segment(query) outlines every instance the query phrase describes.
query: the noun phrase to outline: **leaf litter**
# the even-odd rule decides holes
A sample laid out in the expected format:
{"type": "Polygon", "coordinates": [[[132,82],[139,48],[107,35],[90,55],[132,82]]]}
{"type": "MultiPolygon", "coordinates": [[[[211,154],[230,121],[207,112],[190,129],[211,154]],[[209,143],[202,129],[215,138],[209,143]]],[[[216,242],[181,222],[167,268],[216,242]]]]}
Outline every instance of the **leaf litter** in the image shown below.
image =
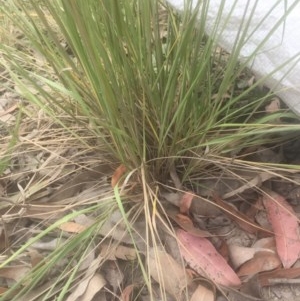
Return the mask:
{"type": "MultiPolygon", "coordinates": [[[[220,294],[216,300],[215,284],[219,292],[227,292],[222,286],[238,288],[235,293],[244,300],[252,300],[250,294],[243,293],[247,285],[256,277],[255,290],[272,287],[279,283],[291,284],[300,277],[298,262],[300,246],[299,237],[299,199],[295,193],[292,198],[290,192],[300,184],[299,172],[284,170],[280,174],[275,170],[257,166],[255,170],[245,176],[243,163],[237,160],[221,178],[217,175],[211,174],[212,179],[198,179],[199,188],[185,187],[175,182],[173,189],[162,190],[160,197],[174,207],[165,207],[166,215],[173,220],[177,239],[171,235],[164,242],[159,248],[151,247],[146,251],[137,249],[132,243],[131,236],[122,220],[122,213],[116,208],[109,213],[109,217],[99,230],[85,258],[80,264],[83,274],[70,289],[67,300],[112,300],[112,296],[118,296],[122,300],[133,300],[138,290],[142,300],[147,300],[149,293],[141,282],[142,275],[135,265],[140,252],[153,281],[152,286],[158,284],[166,288],[168,300],[181,300],[180,296],[188,295],[190,300],[220,301],[220,294]],[[266,212],[270,224],[268,229],[249,213],[252,204],[261,197],[264,206],[257,210],[266,212]],[[260,246],[255,236],[275,239],[277,245],[267,242],[260,246]],[[224,241],[229,250],[229,260],[221,255],[221,245],[224,241]],[[173,253],[176,246],[185,260],[181,262],[173,253]],[[210,280],[209,285],[198,282],[201,275],[210,280]],[[222,227],[221,222],[226,215],[231,222],[222,227]],[[177,191],[179,185],[183,189],[188,191],[177,191]],[[220,217],[217,224],[210,223],[220,217]],[[169,245],[173,251],[167,251],[169,245]],[[272,189],[266,189],[265,184],[272,189]]],[[[95,150],[80,146],[65,130],[58,128],[47,116],[39,116],[38,120],[33,119],[35,108],[27,104],[19,141],[12,154],[12,164],[7,166],[0,181],[1,187],[1,201],[2,229],[0,238],[3,255],[1,263],[6,261],[10,250],[16,249],[60,218],[71,212],[115,198],[110,186],[115,187],[125,172],[124,166],[113,164],[97,164],[104,160],[95,150]]],[[[69,239],[85,232],[96,223],[97,213],[89,213],[85,221],[74,218],[63,223],[54,231],[33,243],[25,253],[16,255],[10,266],[0,268],[1,283],[0,291],[4,291],[25,277],[23,284],[27,284],[26,275],[44,260],[50,252],[67,243],[69,239]]],[[[242,158],[263,162],[300,163],[298,148],[282,146],[279,153],[268,148],[243,150],[242,158]]],[[[16,104],[19,100],[17,93],[1,95],[0,117],[8,126],[15,121],[14,113],[20,109],[16,104]]],[[[53,282],[44,277],[43,283],[31,292],[31,299],[43,295],[43,289],[53,286],[53,282]]],[[[277,111],[280,105],[276,98],[265,109],[267,113],[277,111]]],[[[61,267],[68,264],[63,260],[52,272],[53,276],[59,274],[61,267]]],[[[278,299],[258,293],[259,297],[269,301],[278,299]]],[[[228,300],[237,300],[233,292],[229,290],[228,300]]],[[[4,147],[8,145],[7,137],[3,135],[2,139],[4,147]]],[[[156,296],[165,297],[158,287],[156,296]]],[[[136,230],[136,236],[142,231],[136,230]]],[[[289,300],[295,300],[292,294],[289,300]]]]}

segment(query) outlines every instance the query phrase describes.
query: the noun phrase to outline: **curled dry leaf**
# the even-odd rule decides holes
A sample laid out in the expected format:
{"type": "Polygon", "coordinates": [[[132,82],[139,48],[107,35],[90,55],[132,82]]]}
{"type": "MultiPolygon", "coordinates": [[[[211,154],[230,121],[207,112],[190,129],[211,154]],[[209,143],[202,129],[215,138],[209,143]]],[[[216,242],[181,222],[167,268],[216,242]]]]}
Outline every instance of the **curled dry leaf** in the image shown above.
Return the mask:
{"type": "Polygon", "coordinates": [[[156,281],[171,295],[177,298],[181,295],[183,291],[192,280],[191,276],[187,272],[184,267],[175,261],[169,254],[162,250],[151,248],[149,252],[148,267],[151,277],[156,281]]]}
{"type": "Polygon", "coordinates": [[[186,261],[190,266],[192,268],[200,274],[210,279],[214,282],[221,285],[235,287],[239,286],[241,282],[237,275],[227,263],[223,257],[218,253],[212,244],[208,239],[194,236],[180,229],[176,231],[180,249],[182,255],[186,261]]]}
{"type": "Polygon", "coordinates": [[[213,291],[210,290],[204,286],[200,285],[199,284],[192,296],[190,300],[191,301],[214,301],[215,299],[215,297],[213,291]]]}
{"type": "Polygon", "coordinates": [[[242,265],[238,273],[239,276],[251,276],[264,271],[269,271],[275,269],[281,265],[281,262],[277,254],[272,252],[260,251],[255,254],[253,258],[242,265]]]}
{"type": "Polygon", "coordinates": [[[254,248],[244,247],[236,245],[230,245],[228,246],[229,250],[229,254],[232,264],[235,269],[239,267],[244,263],[253,258],[254,255],[256,251],[254,248]]]}
{"type": "Polygon", "coordinates": [[[290,268],[296,261],[299,257],[300,253],[300,240],[298,220],[292,208],[286,201],[283,197],[276,193],[272,191],[266,191],[267,192],[263,197],[263,202],[266,209],[268,218],[272,226],[273,230],[275,234],[276,246],[278,254],[285,269],[286,268],[290,268]]]}
{"type": "Polygon", "coordinates": [[[240,267],[240,266],[253,258],[257,252],[262,252],[260,251],[269,252],[273,254],[274,254],[276,249],[275,248],[275,242],[274,238],[270,237],[266,237],[268,238],[263,238],[255,242],[252,247],[244,247],[232,244],[228,245],[229,252],[229,256],[233,266],[236,269],[240,267]]]}

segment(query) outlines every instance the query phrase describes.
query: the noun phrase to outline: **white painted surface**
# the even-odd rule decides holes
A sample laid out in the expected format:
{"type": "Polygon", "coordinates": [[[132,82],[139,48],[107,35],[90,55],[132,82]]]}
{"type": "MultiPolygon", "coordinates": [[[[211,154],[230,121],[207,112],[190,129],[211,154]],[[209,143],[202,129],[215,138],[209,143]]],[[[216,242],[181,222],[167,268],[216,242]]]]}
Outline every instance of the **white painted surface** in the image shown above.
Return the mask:
{"type": "MultiPolygon", "coordinates": [[[[241,50],[240,55],[241,60],[246,60],[259,46],[259,50],[254,59],[249,62],[248,65],[257,77],[263,78],[269,75],[265,80],[264,84],[273,90],[292,109],[300,116],[300,0],[210,0],[206,23],[206,34],[212,35],[215,27],[217,14],[220,12],[220,8],[223,6],[221,18],[216,31],[217,43],[227,51],[232,52],[234,48],[235,41],[241,28],[245,28],[245,24],[248,23],[247,35],[247,39],[241,50]],[[286,12],[286,18],[282,19],[286,12]],[[287,15],[287,10],[290,10],[287,15]]],[[[168,0],[169,3],[179,10],[183,10],[186,0],[168,0]]]]}

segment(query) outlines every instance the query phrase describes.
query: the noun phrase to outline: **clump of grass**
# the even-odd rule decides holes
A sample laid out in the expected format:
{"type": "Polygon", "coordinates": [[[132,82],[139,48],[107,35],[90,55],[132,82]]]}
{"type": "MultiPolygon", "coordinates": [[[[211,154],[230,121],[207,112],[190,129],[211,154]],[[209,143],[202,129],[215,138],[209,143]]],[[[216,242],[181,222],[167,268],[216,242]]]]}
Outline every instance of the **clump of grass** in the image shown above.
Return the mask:
{"type": "MultiPolygon", "coordinates": [[[[206,15],[204,6],[200,19],[196,9],[187,8],[184,15],[180,17],[168,6],[168,18],[163,25],[159,22],[160,5],[166,6],[158,1],[141,3],[125,1],[98,3],[92,1],[87,4],[82,2],[40,1],[30,9],[21,2],[16,1],[21,10],[19,24],[36,49],[44,56],[55,71],[58,81],[52,81],[45,78],[35,66],[33,71],[25,72],[24,67],[15,61],[13,69],[37,88],[41,96],[33,98],[27,90],[27,96],[41,105],[48,101],[48,111],[55,116],[62,110],[73,117],[84,116],[89,119],[89,128],[97,136],[104,140],[114,157],[127,166],[129,170],[143,166],[147,169],[147,173],[155,178],[168,174],[170,165],[178,158],[185,156],[190,157],[193,151],[204,156],[220,152],[225,155],[231,151],[233,145],[246,146],[250,144],[260,145],[266,141],[266,137],[277,129],[270,124],[282,113],[269,116],[255,117],[267,96],[252,100],[242,107],[240,103],[260,82],[249,87],[237,95],[234,91],[236,81],[244,70],[244,64],[239,64],[237,50],[226,57],[226,61],[214,43],[214,37],[207,37],[204,32],[206,15]],[[74,57],[70,56],[60,43],[61,33],[65,37],[74,57]],[[166,27],[168,32],[165,39],[161,39],[162,26],[166,27]],[[223,98],[229,93],[229,98],[223,98]]],[[[86,127],[88,122],[79,120],[86,127]]],[[[188,170],[192,172],[199,164],[188,170]]]]}
{"type": "MultiPolygon", "coordinates": [[[[9,45],[2,45],[1,50],[5,58],[5,64],[14,80],[27,100],[43,109],[57,123],[87,147],[97,148],[112,161],[124,164],[128,171],[135,171],[140,185],[143,191],[145,219],[154,240],[157,235],[150,216],[156,209],[157,198],[153,190],[153,182],[166,182],[175,166],[182,182],[188,182],[212,165],[228,167],[228,157],[238,154],[243,148],[265,144],[276,139],[284,140],[281,133],[299,130],[299,126],[277,123],[280,118],[295,118],[292,113],[283,110],[270,114],[263,113],[264,104],[272,96],[271,92],[260,95],[257,91],[264,78],[241,90],[236,83],[245,71],[245,64],[238,61],[239,50],[247,36],[244,31],[231,54],[224,54],[215,43],[215,36],[208,37],[205,33],[207,4],[199,4],[192,9],[192,4],[188,2],[183,15],[179,15],[162,0],[148,1],[124,0],[100,1],[96,0],[80,1],[44,0],[32,1],[10,0],[2,8],[2,12],[10,16],[14,26],[18,26],[27,38],[27,44],[18,50],[9,45]],[[74,122],[95,139],[88,140],[70,127],[74,122]],[[163,25],[160,21],[162,6],[167,13],[163,25]],[[168,34],[162,37],[165,28],[168,34]],[[70,118],[61,118],[63,114],[70,118]]],[[[128,215],[118,194],[116,205],[127,221],[128,215]]],[[[81,235],[86,238],[96,229],[90,228],[81,235]]],[[[66,255],[62,248],[51,257],[66,255]]],[[[79,245],[70,243],[70,249],[74,250],[79,245]]],[[[60,296],[65,295],[69,285],[60,296]]],[[[73,217],[69,215],[64,221],[73,217]]],[[[16,258],[12,257],[6,264],[16,258]]],[[[25,250],[29,245],[20,250],[25,250]]]]}

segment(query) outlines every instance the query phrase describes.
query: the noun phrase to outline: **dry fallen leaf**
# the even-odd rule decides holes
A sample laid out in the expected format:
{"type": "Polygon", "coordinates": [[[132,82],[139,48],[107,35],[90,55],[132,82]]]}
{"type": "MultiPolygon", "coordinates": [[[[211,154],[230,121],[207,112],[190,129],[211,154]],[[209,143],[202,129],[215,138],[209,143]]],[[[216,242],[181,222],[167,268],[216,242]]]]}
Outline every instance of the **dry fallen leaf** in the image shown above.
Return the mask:
{"type": "Polygon", "coordinates": [[[137,254],[135,249],[130,247],[120,245],[114,246],[113,246],[110,244],[102,244],[101,247],[101,255],[104,257],[109,259],[110,260],[116,260],[116,258],[118,258],[124,260],[132,260],[136,259],[137,254]]]}
{"type": "Polygon", "coordinates": [[[197,289],[196,289],[191,298],[190,301],[214,301],[215,299],[215,297],[213,291],[210,290],[204,286],[200,285],[198,285],[197,289]]]}
{"type": "Polygon", "coordinates": [[[230,259],[234,268],[236,269],[249,260],[252,259],[256,251],[255,248],[244,247],[236,245],[229,245],[228,247],[229,249],[229,253],[230,259]]]}
{"type": "Polygon", "coordinates": [[[210,279],[216,283],[222,285],[235,287],[239,286],[241,282],[237,275],[227,263],[223,257],[218,253],[212,244],[208,239],[194,236],[184,231],[185,230],[178,229],[176,232],[179,243],[180,250],[183,257],[190,266],[192,268],[200,274],[210,279]]]}
{"type": "Polygon", "coordinates": [[[261,251],[256,253],[255,252],[254,258],[250,260],[243,264],[237,274],[240,276],[251,276],[264,271],[269,271],[278,268],[281,264],[281,262],[277,254],[271,252],[261,251]]]}
{"type": "Polygon", "coordinates": [[[265,109],[266,113],[272,113],[276,112],[280,110],[280,101],[278,97],[274,97],[269,104],[265,106],[265,109]]]}
{"type": "Polygon", "coordinates": [[[253,244],[253,248],[258,249],[256,250],[267,249],[272,250],[276,250],[276,245],[274,237],[266,237],[258,240],[253,244]]]}
{"type": "Polygon", "coordinates": [[[151,248],[149,254],[148,263],[148,267],[151,277],[156,281],[171,295],[177,298],[181,295],[183,291],[192,280],[191,276],[187,272],[184,267],[175,261],[169,254],[162,250],[151,248]]]}
{"type": "Polygon", "coordinates": [[[118,290],[121,286],[124,280],[124,276],[125,277],[123,272],[120,268],[118,263],[119,262],[115,261],[108,260],[104,262],[104,263],[101,267],[101,271],[102,271],[105,278],[112,289],[113,293],[116,294],[118,290]]]}
{"type": "Polygon", "coordinates": [[[99,233],[105,237],[111,237],[115,239],[116,241],[120,241],[128,244],[132,244],[132,241],[130,236],[127,230],[125,222],[121,212],[119,210],[115,210],[104,222],[99,230],[99,233]]]}
{"type": "Polygon", "coordinates": [[[79,233],[85,230],[87,227],[83,225],[73,222],[67,222],[62,224],[58,227],[62,230],[66,232],[73,233],[79,233]]]}
{"type": "MultiPolygon", "coordinates": [[[[95,295],[105,286],[106,282],[104,278],[101,274],[97,273],[95,273],[92,278],[91,278],[83,295],[78,298],[77,300],[80,301],[92,301],[95,295]]],[[[98,297],[97,300],[99,300],[98,297]]]]}
{"type": "MultiPolygon", "coordinates": [[[[83,278],[74,289],[73,291],[68,297],[66,301],[81,301],[85,294],[89,286],[90,281],[93,279],[96,272],[103,260],[103,256],[98,256],[98,257],[94,259],[89,268],[86,272],[83,278]]],[[[103,282],[101,287],[100,285],[100,289],[106,284],[103,282]]],[[[97,280],[96,278],[97,282],[99,279],[97,280]]]]}
{"type": "Polygon", "coordinates": [[[0,269],[0,277],[3,278],[7,279],[11,279],[17,282],[21,280],[30,270],[31,269],[27,266],[23,265],[19,265],[17,266],[5,267],[0,269]]]}
{"type": "Polygon", "coordinates": [[[272,191],[266,191],[267,192],[263,197],[263,202],[266,209],[268,218],[272,226],[273,230],[275,234],[276,246],[278,254],[285,269],[286,268],[290,268],[296,261],[299,257],[300,253],[300,240],[298,220],[291,206],[287,203],[283,197],[276,193],[272,191]]]}
{"type": "Polygon", "coordinates": [[[230,259],[234,268],[236,269],[246,262],[252,259],[257,252],[262,252],[260,251],[268,252],[272,253],[273,255],[276,250],[275,245],[275,241],[273,237],[266,237],[268,238],[263,238],[255,242],[252,247],[244,247],[232,244],[228,245],[230,259]]]}
{"type": "Polygon", "coordinates": [[[34,267],[40,263],[40,262],[44,260],[44,256],[36,250],[31,248],[31,249],[28,250],[28,253],[30,257],[31,262],[31,266],[34,267]]]}

